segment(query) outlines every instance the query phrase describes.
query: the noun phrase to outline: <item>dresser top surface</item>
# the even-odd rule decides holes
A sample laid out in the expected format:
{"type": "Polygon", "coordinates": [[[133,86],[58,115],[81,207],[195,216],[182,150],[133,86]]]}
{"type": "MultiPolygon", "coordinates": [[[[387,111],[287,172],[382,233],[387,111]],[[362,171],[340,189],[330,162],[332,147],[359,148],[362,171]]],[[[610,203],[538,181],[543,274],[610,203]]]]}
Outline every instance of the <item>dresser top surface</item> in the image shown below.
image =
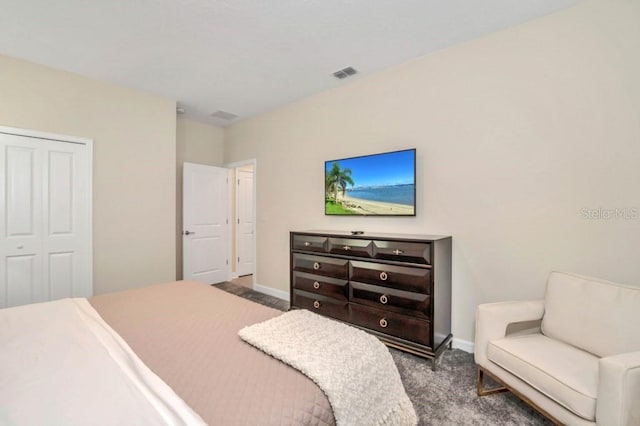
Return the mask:
{"type": "Polygon", "coordinates": [[[292,234],[301,234],[312,235],[331,236],[352,238],[371,239],[387,239],[402,240],[433,241],[451,238],[450,236],[442,235],[423,235],[413,234],[391,233],[368,232],[366,231],[360,234],[353,234],[352,231],[336,230],[301,230],[299,231],[291,231],[292,234]]]}

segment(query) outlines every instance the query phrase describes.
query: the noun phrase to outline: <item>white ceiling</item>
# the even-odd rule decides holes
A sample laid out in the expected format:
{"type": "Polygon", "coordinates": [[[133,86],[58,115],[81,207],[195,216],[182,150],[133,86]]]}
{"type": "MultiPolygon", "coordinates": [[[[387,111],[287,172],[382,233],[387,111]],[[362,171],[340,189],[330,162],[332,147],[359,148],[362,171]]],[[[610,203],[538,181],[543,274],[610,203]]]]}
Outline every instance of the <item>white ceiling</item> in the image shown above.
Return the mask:
{"type": "Polygon", "coordinates": [[[0,0],[0,53],[175,99],[190,118],[219,125],[231,123],[209,116],[219,110],[239,115],[237,121],[324,90],[344,84],[366,75],[476,37],[511,26],[574,4],[577,0],[184,0],[0,0]],[[352,65],[360,74],[340,81],[331,75],[334,71],[352,65]]]}

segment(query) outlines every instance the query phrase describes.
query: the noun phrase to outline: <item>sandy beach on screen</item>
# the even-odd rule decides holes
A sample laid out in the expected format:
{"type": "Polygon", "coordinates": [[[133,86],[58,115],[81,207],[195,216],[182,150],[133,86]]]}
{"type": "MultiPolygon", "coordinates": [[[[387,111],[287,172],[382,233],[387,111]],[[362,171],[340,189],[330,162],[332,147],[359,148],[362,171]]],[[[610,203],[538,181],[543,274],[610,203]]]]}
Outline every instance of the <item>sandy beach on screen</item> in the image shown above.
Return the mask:
{"type": "Polygon", "coordinates": [[[343,206],[360,214],[381,215],[396,215],[400,214],[405,215],[410,215],[414,214],[414,210],[413,206],[400,204],[388,203],[367,200],[351,197],[347,195],[343,197],[341,193],[338,198],[338,201],[343,201],[343,206]]]}

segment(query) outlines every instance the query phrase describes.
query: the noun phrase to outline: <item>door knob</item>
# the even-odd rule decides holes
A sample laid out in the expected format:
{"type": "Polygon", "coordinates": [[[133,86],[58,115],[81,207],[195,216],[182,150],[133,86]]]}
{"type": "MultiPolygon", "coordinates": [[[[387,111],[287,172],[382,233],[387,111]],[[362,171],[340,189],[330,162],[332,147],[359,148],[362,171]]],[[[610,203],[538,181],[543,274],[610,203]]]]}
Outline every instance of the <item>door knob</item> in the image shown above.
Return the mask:
{"type": "Polygon", "coordinates": [[[195,234],[195,232],[191,232],[187,230],[184,232],[184,235],[190,235],[195,234]]]}

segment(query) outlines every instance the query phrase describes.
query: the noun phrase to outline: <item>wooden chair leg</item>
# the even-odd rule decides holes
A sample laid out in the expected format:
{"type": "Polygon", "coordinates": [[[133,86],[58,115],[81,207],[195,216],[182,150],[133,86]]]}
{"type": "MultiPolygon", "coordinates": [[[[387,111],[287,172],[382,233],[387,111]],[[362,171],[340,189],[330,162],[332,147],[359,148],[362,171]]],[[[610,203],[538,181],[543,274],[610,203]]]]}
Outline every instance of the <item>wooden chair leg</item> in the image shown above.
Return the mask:
{"type": "Polygon", "coordinates": [[[509,389],[503,386],[499,386],[495,388],[489,389],[484,388],[484,370],[479,366],[477,366],[477,392],[478,396],[485,396],[508,391],[509,389]]]}
{"type": "Polygon", "coordinates": [[[500,384],[500,380],[479,366],[477,366],[477,392],[480,397],[503,392],[509,391],[519,398],[525,403],[531,406],[535,410],[552,422],[555,426],[563,426],[563,423],[531,401],[530,399],[514,389],[510,389],[505,386],[501,386],[490,389],[484,389],[484,376],[485,374],[493,379],[500,384]]]}

